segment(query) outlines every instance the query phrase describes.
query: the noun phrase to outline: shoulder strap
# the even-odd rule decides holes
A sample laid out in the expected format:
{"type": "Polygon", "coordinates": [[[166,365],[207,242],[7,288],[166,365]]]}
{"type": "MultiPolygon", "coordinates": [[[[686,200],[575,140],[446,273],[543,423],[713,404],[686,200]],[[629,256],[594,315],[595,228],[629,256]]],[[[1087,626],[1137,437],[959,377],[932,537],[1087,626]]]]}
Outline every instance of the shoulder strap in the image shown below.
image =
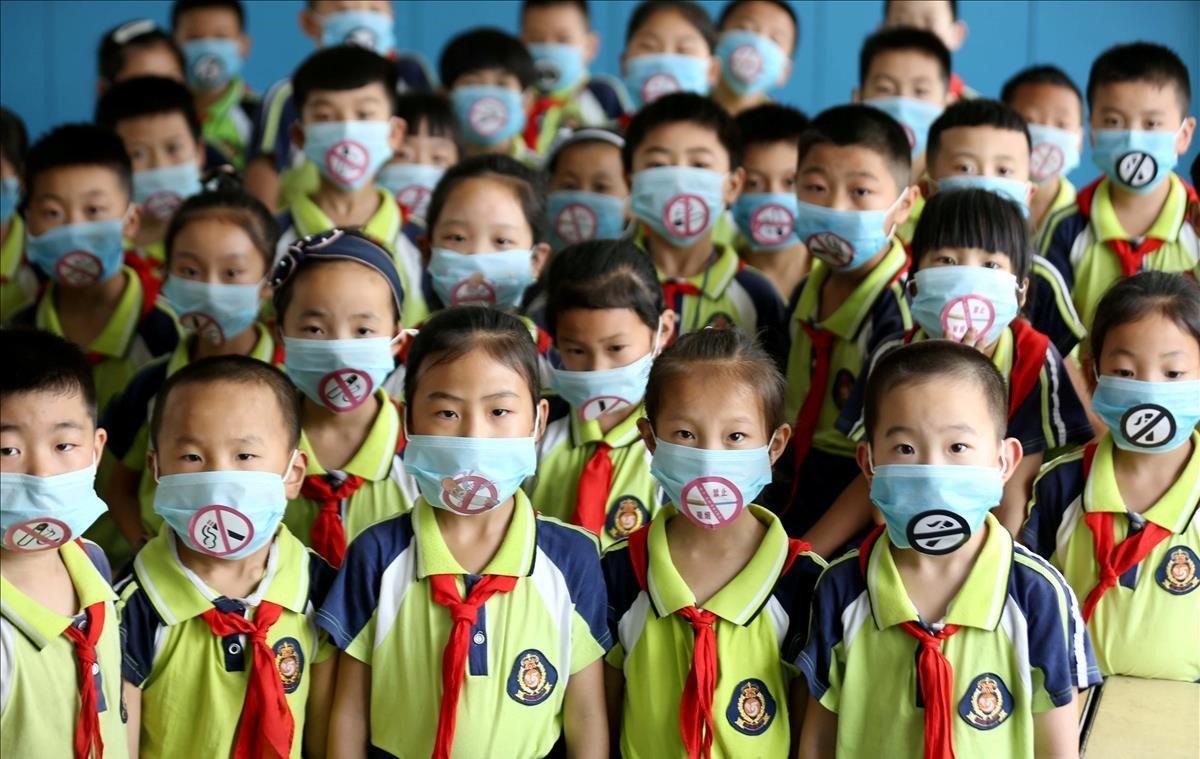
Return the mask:
{"type": "Polygon", "coordinates": [[[1049,337],[1032,327],[1024,318],[1017,318],[1010,324],[1014,334],[1013,363],[1009,380],[1009,400],[1008,417],[1010,421],[1035,387],[1049,347],[1049,337]]]}
{"type": "Polygon", "coordinates": [[[647,547],[649,526],[647,525],[633,533],[627,538],[627,549],[631,566],[640,589],[644,591],[648,586],[647,578],[648,568],[648,552],[647,547]]]}
{"type": "Polygon", "coordinates": [[[866,537],[859,548],[859,566],[863,577],[866,578],[867,571],[867,567],[872,549],[875,543],[885,529],[885,525],[876,525],[866,537]]]}
{"type": "Polygon", "coordinates": [[[155,275],[149,262],[137,255],[131,251],[126,251],[124,258],[124,264],[133,270],[142,286],[143,296],[139,321],[144,320],[155,307],[161,287],[161,280],[155,275]]]}
{"type": "Polygon", "coordinates": [[[1095,455],[1098,446],[1098,442],[1093,441],[1085,445],[1084,450],[1082,464],[1083,462],[1083,475],[1085,482],[1090,475],[1091,468],[1095,455]]]}
{"type": "Polygon", "coordinates": [[[793,565],[800,554],[812,551],[812,545],[807,541],[796,538],[789,538],[788,545],[788,553],[780,576],[786,575],[793,565]]]}

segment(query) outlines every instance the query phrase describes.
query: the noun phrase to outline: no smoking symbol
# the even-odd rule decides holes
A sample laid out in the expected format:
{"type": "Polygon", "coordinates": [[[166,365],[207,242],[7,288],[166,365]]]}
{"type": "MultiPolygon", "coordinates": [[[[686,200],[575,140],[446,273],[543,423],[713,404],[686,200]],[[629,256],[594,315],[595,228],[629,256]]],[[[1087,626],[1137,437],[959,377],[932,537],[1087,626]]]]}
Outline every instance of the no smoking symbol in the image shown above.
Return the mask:
{"type": "Polygon", "coordinates": [[[72,251],[63,256],[55,266],[55,271],[61,283],[71,286],[80,287],[89,286],[99,281],[103,270],[100,259],[88,251],[72,251]]]}
{"type": "Polygon", "coordinates": [[[492,509],[499,503],[498,490],[493,482],[482,476],[469,474],[443,480],[442,502],[447,508],[462,514],[473,514],[492,509]]]}
{"type": "Polygon", "coordinates": [[[480,275],[476,274],[455,284],[451,291],[451,305],[460,305],[473,304],[492,305],[496,302],[495,288],[480,275]]]}
{"type": "Polygon", "coordinates": [[[740,512],[744,502],[742,494],[735,484],[723,477],[715,476],[707,476],[694,479],[685,485],[681,492],[682,507],[688,510],[701,524],[711,527],[717,527],[729,522],[740,512]]]}
{"type": "Polygon", "coordinates": [[[553,61],[548,59],[542,59],[537,61],[535,65],[540,89],[548,92],[552,91],[557,87],[561,74],[559,66],[553,61]]]}
{"type": "Polygon", "coordinates": [[[995,323],[995,309],[992,303],[985,297],[973,294],[969,294],[951,300],[942,311],[940,319],[943,335],[957,341],[962,339],[968,331],[974,329],[977,336],[985,335],[995,323]]]}
{"type": "Polygon", "coordinates": [[[15,525],[9,528],[4,537],[4,545],[14,551],[30,552],[56,548],[66,543],[72,536],[70,529],[64,522],[53,518],[39,518],[15,525]]]}
{"type": "Polygon", "coordinates": [[[1031,154],[1030,171],[1032,179],[1038,183],[1057,175],[1062,169],[1065,161],[1063,151],[1058,146],[1050,143],[1042,143],[1034,146],[1031,154]]]}
{"type": "Polygon", "coordinates": [[[326,153],[326,167],[332,177],[339,182],[348,183],[355,183],[367,173],[368,155],[366,148],[359,143],[352,140],[341,140],[334,144],[326,153]]]}
{"type": "Polygon", "coordinates": [[[220,326],[212,316],[199,312],[190,312],[180,316],[180,323],[184,328],[192,331],[203,339],[215,344],[219,344],[225,342],[225,337],[220,326]]]}
{"type": "Polygon", "coordinates": [[[368,375],[354,369],[342,369],[330,373],[323,377],[319,385],[319,394],[327,407],[336,412],[348,412],[358,407],[368,399],[373,389],[373,381],[368,375]]]}
{"type": "Polygon", "coordinates": [[[750,224],[750,235],[755,242],[761,245],[773,246],[784,243],[792,234],[794,218],[792,214],[786,207],[776,204],[768,204],[759,208],[751,215],[750,224]]]}
{"type": "Polygon", "coordinates": [[[350,32],[344,39],[344,44],[357,46],[373,50],[376,45],[376,36],[374,32],[367,27],[357,27],[350,32]]]}
{"type": "Polygon", "coordinates": [[[560,211],[555,220],[555,231],[560,238],[569,244],[573,244],[593,239],[596,233],[597,225],[597,218],[595,212],[587,206],[579,203],[570,203],[560,211]]]}
{"type": "Polygon", "coordinates": [[[588,400],[580,407],[579,416],[586,421],[591,421],[603,415],[630,408],[632,404],[625,399],[615,396],[600,396],[588,400]]]}
{"type": "Polygon", "coordinates": [[[1123,154],[1117,161],[1117,174],[1121,181],[1136,189],[1146,186],[1155,179],[1158,170],[1157,162],[1153,156],[1139,151],[1123,154]]]}
{"type": "Polygon", "coordinates": [[[399,190],[396,195],[397,202],[412,215],[423,218],[427,211],[431,194],[429,189],[420,185],[409,185],[399,190]]]}
{"type": "Polygon", "coordinates": [[[945,510],[932,510],[918,514],[907,524],[906,533],[909,543],[914,549],[927,554],[940,555],[950,553],[966,542],[970,535],[969,525],[963,517],[953,512],[945,510]]]}
{"type": "Polygon", "coordinates": [[[663,219],[665,226],[682,237],[691,237],[701,234],[708,226],[710,216],[708,206],[700,196],[689,194],[683,194],[674,197],[667,204],[663,212],[663,219]]]}
{"type": "Polygon", "coordinates": [[[1122,418],[1120,424],[1122,434],[1129,443],[1140,448],[1149,449],[1161,447],[1173,439],[1177,430],[1176,421],[1167,409],[1156,404],[1139,404],[1129,409],[1122,418]]]}
{"type": "Polygon", "coordinates": [[[763,69],[763,60],[758,51],[751,45],[745,45],[735,49],[730,55],[729,64],[730,70],[734,77],[743,82],[751,82],[763,69]]]}
{"type": "Polygon", "coordinates": [[[672,74],[661,72],[652,75],[646,79],[642,86],[641,94],[644,103],[648,104],[663,96],[676,92],[681,89],[679,82],[672,74]]]}
{"type": "Polygon", "coordinates": [[[196,549],[217,557],[229,556],[245,548],[254,537],[254,527],[246,516],[232,507],[221,505],[213,505],[200,509],[192,518],[188,527],[188,533],[193,545],[196,549]]]}
{"type": "Polygon", "coordinates": [[[219,57],[212,55],[206,55],[200,57],[193,66],[193,72],[197,80],[207,85],[215,83],[221,80],[223,73],[223,66],[219,57]]]}
{"type": "Polygon", "coordinates": [[[483,97],[474,102],[468,110],[468,123],[481,136],[490,137],[498,133],[504,126],[508,119],[508,109],[504,102],[494,97],[483,97]]]}
{"type": "Polygon", "coordinates": [[[847,265],[852,261],[854,250],[853,245],[833,232],[821,232],[809,237],[806,244],[812,254],[820,259],[825,261],[835,267],[842,267],[847,265]]]}
{"type": "Polygon", "coordinates": [[[179,194],[171,191],[162,191],[149,196],[146,200],[144,205],[148,213],[158,219],[166,219],[170,217],[182,203],[183,199],[179,194]]]}

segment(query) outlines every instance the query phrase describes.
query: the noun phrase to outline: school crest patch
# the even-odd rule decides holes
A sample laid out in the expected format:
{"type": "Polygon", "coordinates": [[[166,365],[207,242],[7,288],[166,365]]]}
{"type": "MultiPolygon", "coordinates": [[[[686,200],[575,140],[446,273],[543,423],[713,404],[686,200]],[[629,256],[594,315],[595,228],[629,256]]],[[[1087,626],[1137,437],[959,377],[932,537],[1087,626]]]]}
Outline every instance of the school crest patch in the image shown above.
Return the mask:
{"type": "Polygon", "coordinates": [[[522,704],[532,706],[542,703],[551,695],[558,681],[557,670],[543,653],[535,649],[528,649],[518,654],[507,682],[507,693],[514,700],[522,704]]]}
{"type": "Polygon", "coordinates": [[[1176,595],[1185,595],[1193,591],[1200,584],[1200,580],[1197,576],[1197,566],[1200,562],[1200,558],[1187,546],[1177,545],[1169,548],[1163,561],[1157,570],[1155,579],[1158,585],[1169,593],[1176,595]]]}
{"type": "Polygon", "coordinates": [[[638,530],[648,522],[650,515],[643,503],[636,496],[624,495],[615,500],[615,506],[610,508],[606,521],[606,529],[610,537],[614,539],[619,539],[627,537],[638,530]]]}
{"type": "Polygon", "coordinates": [[[764,733],[770,726],[777,712],[777,705],[765,683],[758,679],[751,678],[740,681],[734,688],[731,699],[726,711],[727,720],[732,727],[743,734],[754,736],[764,733]]]}
{"type": "Polygon", "coordinates": [[[293,693],[299,688],[304,668],[304,655],[300,644],[295,638],[285,637],[278,640],[273,647],[275,658],[275,667],[283,687],[285,694],[293,693]]]}
{"type": "Polygon", "coordinates": [[[1013,697],[1003,680],[995,673],[983,673],[975,678],[968,686],[958,708],[960,716],[970,725],[979,730],[990,730],[1002,724],[1011,714],[1013,707],[1013,697]]]}

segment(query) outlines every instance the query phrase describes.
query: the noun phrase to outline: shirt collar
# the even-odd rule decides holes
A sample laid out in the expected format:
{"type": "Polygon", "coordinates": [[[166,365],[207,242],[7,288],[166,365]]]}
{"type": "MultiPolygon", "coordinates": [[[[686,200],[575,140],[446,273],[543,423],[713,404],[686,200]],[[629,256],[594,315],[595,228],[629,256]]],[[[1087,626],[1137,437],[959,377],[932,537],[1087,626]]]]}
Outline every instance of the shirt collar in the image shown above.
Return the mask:
{"type": "MultiPolygon", "coordinates": [[[[1200,431],[1195,431],[1190,438],[1193,449],[1190,457],[1181,475],[1160,499],[1140,516],[1176,534],[1181,534],[1189,523],[1200,501],[1200,431]]],[[[1097,445],[1084,491],[1083,505],[1085,512],[1109,512],[1125,514],[1128,510],[1115,479],[1113,439],[1110,434],[1104,436],[1097,445]]]]}
{"type": "MultiPolygon", "coordinates": [[[[741,268],[741,260],[731,247],[714,241],[712,254],[704,270],[694,276],[685,278],[668,278],[658,271],[659,282],[679,281],[688,283],[698,288],[706,299],[717,300],[722,296],[741,268]]],[[[645,225],[639,225],[634,239],[643,249],[649,251],[645,240],[645,225]]]]}
{"type": "MultiPolygon", "coordinates": [[[[402,216],[394,197],[385,189],[376,187],[376,191],[380,199],[379,207],[360,231],[391,250],[403,222],[402,216]]],[[[307,194],[298,194],[293,201],[291,208],[293,221],[301,238],[330,229],[336,226],[307,194]]]]}
{"type": "MultiPolygon", "coordinates": [[[[118,358],[125,355],[139,323],[143,293],[140,279],[130,267],[124,265],[119,275],[126,277],[126,284],[111,317],[100,332],[86,348],[88,352],[118,358]]],[[[36,327],[60,336],[65,336],[54,302],[56,289],[55,283],[50,281],[40,300],[35,315],[36,327]]]]}
{"type": "Polygon", "coordinates": [[[822,261],[815,261],[812,270],[804,281],[795,312],[795,319],[814,323],[818,327],[832,332],[844,340],[852,340],[859,331],[882,291],[892,283],[905,266],[907,259],[902,243],[894,236],[884,257],[858,285],[850,296],[824,321],[817,322],[822,286],[832,273],[832,269],[822,261]]]}
{"type": "Polygon", "coordinates": [[[636,422],[645,415],[644,405],[639,404],[626,419],[611,428],[607,434],[602,433],[598,420],[581,421],[573,408],[570,413],[570,427],[573,445],[577,447],[600,442],[606,443],[613,449],[624,448],[637,442],[642,438],[636,422]]]}
{"type": "MultiPolygon", "coordinates": [[[[51,611],[26,594],[5,578],[0,577],[0,614],[22,632],[40,651],[58,637],[73,623],[75,618],[61,615],[51,611]]],[[[73,585],[81,610],[99,602],[115,601],[117,597],[109,585],[95,568],[85,550],[73,540],[57,548],[73,585]]],[[[105,619],[106,624],[116,624],[117,619],[105,619]]]]}
{"type": "MultiPolygon", "coordinates": [[[[387,478],[391,470],[401,432],[400,418],[396,406],[383,388],[379,388],[374,395],[380,401],[380,408],[363,442],[347,464],[338,471],[357,476],[369,481],[379,481],[387,478]]],[[[324,475],[329,473],[320,463],[306,435],[302,429],[299,447],[308,457],[307,475],[324,475]]]]}
{"type": "MultiPolygon", "coordinates": [[[[536,551],[536,517],[528,498],[519,488],[514,495],[515,500],[512,517],[507,531],[497,552],[480,574],[522,577],[531,575],[536,551]]],[[[435,508],[422,497],[417,500],[412,513],[412,520],[417,546],[417,579],[423,579],[434,574],[467,575],[466,571],[453,556],[445,542],[437,522],[435,508]]]]}
{"type": "MultiPolygon", "coordinates": [[[[192,350],[198,337],[195,333],[190,333],[185,338],[180,340],[168,359],[167,366],[167,376],[170,376],[191,363],[192,350]]],[[[258,337],[248,356],[267,363],[272,363],[274,354],[275,343],[268,328],[256,321],[253,325],[258,337]]]]}
{"type": "Polygon", "coordinates": [[[205,121],[218,121],[226,118],[233,107],[241,101],[246,89],[246,83],[238,76],[231,81],[222,95],[206,107],[203,114],[205,121]]]}
{"type": "Polygon", "coordinates": [[[1047,218],[1050,214],[1075,203],[1077,195],[1074,185],[1065,177],[1060,177],[1056,194],[1046,214],[1047,218]]]}
{"type": "Polygon", "coordinates": [[[15,276],[22,261],[23,245],[25,236],[23,220],[19,214],[14,213],[11,218],[9,233],[0,249],[0,278],[6,280],[15,276]]]}
{"type": "MultiPolygon", "coordinates": [[[[994,630],[999,622],[1007,594],[1008,576],[1011,568],[1013,549],[1011,536],[989,512],[984,523],[988,532],[979,555],[962,586],[950,603],[944,620],[924,620],[928,622],[943,621],[948,624],[994,630]]],[[[903,584],[891,550],[892,543],[886,531],[874,542],[868,562],[866,582],[871,609],[877,628],[881,630],[906,622],[919,621],[919,616],[903,584]]]]}
{"type": "MultiPolygon", "coordinates": [[[[1177,240],[1182,225],[1187,203],[1186,191],[1180,179],[1173,172],[1168,175],[1170,189],[1161,211],[1144,237],[1173,242],[1177,240]]],[[[1128,240],[1132,238],[1120,224],[1113,207],[1110,192],[1111,182],[1106,176],[1100,183],[1095,192],[1090,215],[1092,226],[1098,239],[1103,242],[1111,240],[1128,240]]]]}

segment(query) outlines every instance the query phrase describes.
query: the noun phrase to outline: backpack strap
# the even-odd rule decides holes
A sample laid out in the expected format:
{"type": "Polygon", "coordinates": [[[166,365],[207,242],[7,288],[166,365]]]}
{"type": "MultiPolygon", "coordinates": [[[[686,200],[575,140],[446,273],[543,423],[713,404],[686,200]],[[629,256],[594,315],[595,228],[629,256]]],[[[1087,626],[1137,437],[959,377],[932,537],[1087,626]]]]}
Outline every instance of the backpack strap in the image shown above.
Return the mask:
{"type": "Polygon", "coordinates": [[[1034,328],[1024,318],[1016,318],[1011,325],[1014,336],[1014,358],[1009,380],[1009,400],[1008,417],[1010,421],[1036,386],[1041,369],[1045,362],[1050,340],[1047,336],[1034,328]]]}
{"type": "Polygon", "coordinates": [[[867,567],[872,549],[875,543],[885,529],[885,525],[878,525],[870,531],[859,548],[859,565],[862,576],[865,580],[867,573],[867,567]]]}
{"type": "Polygon", "coordinates": [[[640,589],[644,591],[648,588],[647,576],[648,572],[648,548],[647,548],[649,524],[633,533],[627,538],[627,548],[632,569],[640,589]]]}

